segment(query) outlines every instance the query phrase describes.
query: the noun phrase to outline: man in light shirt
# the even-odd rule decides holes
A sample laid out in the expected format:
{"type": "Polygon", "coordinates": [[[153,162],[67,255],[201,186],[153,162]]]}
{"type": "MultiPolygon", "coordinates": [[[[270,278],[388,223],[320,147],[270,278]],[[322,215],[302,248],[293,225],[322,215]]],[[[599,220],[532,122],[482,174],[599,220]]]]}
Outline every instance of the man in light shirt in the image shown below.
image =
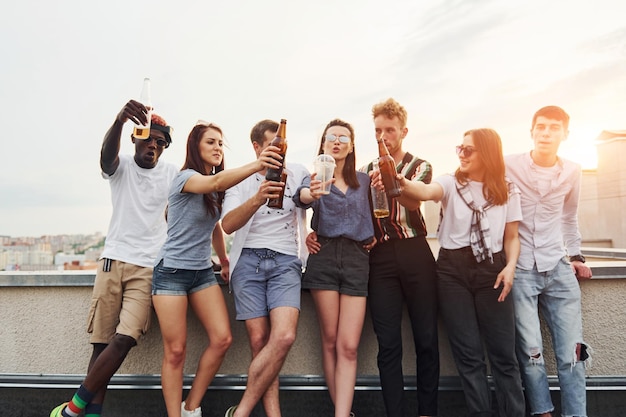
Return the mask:
{"type": "MultiPolygon", "coordinates": [[[[300,308],[301,282],[302,268],[306,251],[304,241],[306,233],[305,212],[295,206],[292,197],[298,187],[309,173],[305,167],[299,164],[286,164],[284,169],[287,174],[283,199],[283,209],[270,208],[266,204],[269,199],[278,198],[281,187],[279,182],[265,180],[265,171],[256,173],[225,192],[222,215],[222,228],[228,234],[235,233],[230,253],[231,273],[230,285],[234,296],[237,320],[245,321],[253,359],[249,367],[246,389],[239,404],[226,410],[226,417],[247,417],[261,398],[267,417],[280,417],[279,394],[279,373],[290,349],[295,340],[300,308]]],[[[253,127],[250,136],[257,157],[270,144],[280,125],[272,120],[262,120],[253,127]]]]}
{"type": "Polygon", "coordinates": [[[558,106],[546,106],[537,111],[532,120],[531,136],[534,142],[533,151],[506,156],[507,176],[520,188],[523,219],[518,227],[521,246],[512,293],[516,312],[517,354],[531,414],[543,417],[551,417],[554,409],[550,394],[545,364],[539,316],[540,311],[550,329],[556,358],[561,398],[561,412],[563,416],[586,416],[585,368],[592,350],[583,341],[580,286],[577,279],[590,279],[592,273],[580,251],[581,239],[577,220],[582,168],[573,162],[560,158],[557,154],[560,143],[568,137],[569,115],[558,106]]]}

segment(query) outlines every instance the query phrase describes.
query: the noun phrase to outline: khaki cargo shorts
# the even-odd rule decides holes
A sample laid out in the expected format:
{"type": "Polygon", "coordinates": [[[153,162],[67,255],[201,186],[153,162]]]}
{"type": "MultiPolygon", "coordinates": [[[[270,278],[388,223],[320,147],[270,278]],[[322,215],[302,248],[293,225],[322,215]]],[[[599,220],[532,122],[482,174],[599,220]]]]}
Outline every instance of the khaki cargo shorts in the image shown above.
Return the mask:
{"type": "Polygon", "coordinates": [[[94,285],[87,325],[87,331],[91,334],[89,343],[101,343],[108,344],[116,333],[129,336],[137,341],[149,329],[151,313],[151,286],[153,269],[114,260],[102,259],[99,263],[94,285]]]}

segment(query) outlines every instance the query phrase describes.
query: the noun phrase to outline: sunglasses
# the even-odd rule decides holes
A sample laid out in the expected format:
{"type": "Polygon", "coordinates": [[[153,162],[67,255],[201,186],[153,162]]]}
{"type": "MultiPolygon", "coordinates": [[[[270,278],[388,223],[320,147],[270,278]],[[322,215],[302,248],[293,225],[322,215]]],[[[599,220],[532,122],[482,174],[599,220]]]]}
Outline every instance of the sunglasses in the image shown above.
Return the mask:
{"type": "Polygon", "coordinates": [[[208,122],[204,120],[200,119],[196,122],[196,126],[203,126],[213,128],[219,128],[217,125],[212,122],[208,122]]]}
{"type": "Polygon", "coordinates": [[[169,147],[169,142],[166,141],[166,140],[159,138],[155,138],[151,136],[145,139],[141,139],[146,143],[150,143],[154,140],[156,142],[157,146],[166,148],[169,147]]]}
{"type": "Polygon", "coordinates": [[[327,134],[325,137],[325,141],[330,142],[334,142],[338,139],[340,143],[350,143],[351,140],[350,137],[344,135],[338,136],[337,136],[333,134],[327,134]]]}
{"type": "Polygon", "coordinates": [[[476,148],[475,148],[471,146],[467,146],[459,145],[461,146],[456,146],[456,152],[457,156],[462,157],[468,158],[475,152],[477,152],[476,148]]]}

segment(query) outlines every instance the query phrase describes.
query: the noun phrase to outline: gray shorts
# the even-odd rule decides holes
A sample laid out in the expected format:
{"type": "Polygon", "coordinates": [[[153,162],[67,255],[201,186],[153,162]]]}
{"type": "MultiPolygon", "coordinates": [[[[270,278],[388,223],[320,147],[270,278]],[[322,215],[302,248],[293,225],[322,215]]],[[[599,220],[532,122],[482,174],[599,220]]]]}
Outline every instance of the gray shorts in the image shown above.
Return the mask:
{"type": "Polygon", "coordinates": [[[368,296],[369,264],[369,254],[363,247],[362,243],[342,237],[332,238],[318,236],[318,241],[321,246],[319,252],[308,257],[306,270],[304,274],[302,286],[307,289],[331,290],[344,294],[354,296],[368,296]]]}
{"type": "Polygon", "coordinates": [[[300,310],[302,263],[298,257],[284,254],[268,249],[255,249],[244,248],[231,275],[231,286],[234,297],[237,321],[269,316],[269,311],[277,307],[293,307],[300,310]]]}

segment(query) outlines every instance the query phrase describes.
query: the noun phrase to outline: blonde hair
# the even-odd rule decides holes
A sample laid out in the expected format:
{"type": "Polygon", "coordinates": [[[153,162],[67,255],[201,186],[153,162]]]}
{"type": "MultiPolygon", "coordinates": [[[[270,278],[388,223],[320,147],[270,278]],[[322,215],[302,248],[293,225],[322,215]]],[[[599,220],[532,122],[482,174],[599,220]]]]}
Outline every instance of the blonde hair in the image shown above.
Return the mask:
{"type": "Polygon", "coordinates": [[[389,119],[394,119],[392,118],[397,117],[401,124],[402,128],[406,127],[407,121],[407,112],[405,108],[392,98],[388,98],[388,99],[382,102],[375,104],[372,108],[372,113],[373,119],[381,115],[389,119]]]}

